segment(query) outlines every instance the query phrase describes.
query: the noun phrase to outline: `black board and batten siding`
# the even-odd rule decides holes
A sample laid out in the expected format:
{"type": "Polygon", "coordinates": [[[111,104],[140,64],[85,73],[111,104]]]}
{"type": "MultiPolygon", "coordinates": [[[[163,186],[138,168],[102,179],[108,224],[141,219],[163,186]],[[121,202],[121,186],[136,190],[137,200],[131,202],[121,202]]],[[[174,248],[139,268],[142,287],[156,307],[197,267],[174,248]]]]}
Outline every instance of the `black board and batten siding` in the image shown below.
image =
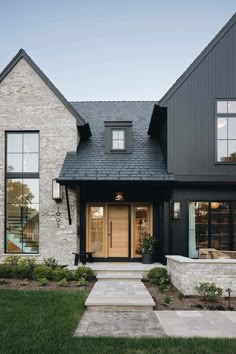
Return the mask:
{"type": "Polygon", "coordinates": [[[180,84],[174,85],[170,91],[164,96],[160,102],[160,106],[167,107],[168,137],[168,147],[167,164],[168,172],[174,174],[178,180],[182,180],[176,176],[195,176],[194,180],[198,181],[198,176],[208,176],[209,180],[214,180],[214,176],[222,176],[222,180],[226,181],[228,177],[236,175],[236,165],[223,165],[216,164],[216,150],[215,146],[216,136],[215,111],[216,99],[236,99],[236,25],[234,20],[233,25],[228,29],[221,39],[216,42],[207,55],[202,58],[194,68],[194,63],[183,75],[183,79],[180,78],[180,84]],[[189,75],[186,75],[192,66],[189,75]]]}

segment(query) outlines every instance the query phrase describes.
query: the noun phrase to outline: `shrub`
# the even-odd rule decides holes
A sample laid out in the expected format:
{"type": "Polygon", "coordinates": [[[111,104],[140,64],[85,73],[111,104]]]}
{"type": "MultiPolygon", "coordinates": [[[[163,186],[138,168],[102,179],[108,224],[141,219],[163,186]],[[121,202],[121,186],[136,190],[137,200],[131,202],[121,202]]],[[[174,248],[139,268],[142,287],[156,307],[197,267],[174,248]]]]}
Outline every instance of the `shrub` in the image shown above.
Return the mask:
{"type": "Polygon", "coordinates": [[[33,272],[33,278],[39,280],[37,279],[43,278],[47,278],[45,279],[52,280],[53,278],[53,269],[51,267],[44,265],[37,265],[33,272]]]}
{"type": "Polygon", "coordinates": [[[204,299],[205,300],[215,300],[223,295],[223,290],[219,287],[217,287],[215,283],[207,282],[203,282],[196,286],[195,289],[200,297],[201,295],[204,299]]]}
{"type": "Polygon", "coordinates": [[[170,282],[170,280],[166,269],[164,268],[156,267],[152,269],[151,269],[148,274],[148,278],[150,281],[152,283],[158,286],[163,285],[168,285],[170,282]]]}
{"type": "Polygon", "coordinates": [[[68,283],[66,279],[64,278],[62,279],[58,282],[57,283],[59,286],[63,287],[67,287],[68,285],[68,283]]]}
{"type": "Polygon", "coordinates": [[[158,288],[160,292],[160,293],[164,293],[166,289],[167,290],[168,289],[168,285],[166,284],[162,284],[158,286],[158,288]]]}
{"type": "Polygon", "coordinates": [[[76,285],[77,286],[79,287],[86,286],[88,282],[85,280],[87,279],[81,278],[76,285]]]}
{"type": "Polygon", "coordinates": [[[51,267],[52,269],[56,269],[58,265],[58,263],[56,259],[54,258],[56,257],[50,257],[48,258],[44,258],[44,265],[51,267]]]}
{"type": "Polygon", "coordinates": [[[54,269],[53,274],[53,280],[58,281],[59,281],[64,278],[68,280],[73,280],[74,278],[73,273],[66,268],[62,268],[58,267],[59,268],[54,269]]]}
{"type": "Polygon", "coordinates": [[[48,279],[44,277],[43,278],[39,278],[38,281],[38,285],[41,286],[46,286],[48,283],[48,279]]]}
{"type": "Polygon", "coordinates": [[[17,272],[18,266],[16,265],[4,264],[0,264],[0,278],[17,278],[18,273],[17,272]]]}
{"type": "Polygon", "coordinates": [[[85,280],[89,280],[92,279],[93,275],[93,270],[91,268],[84,266],[79,266],[76,271],[75,274],[75,279],[77,280],[81,280],[79,279],[84,278],[85,280]]]}
{"type": "Polygon", "coordinates": [[[4,285],[9,283],[4,279],[0,279],[0,285],[4,285]]]}
{"type": "Polygon", "coordinates": [[[28,257],[26,258],[20,258],[18,262],[17,269],[17,273],[16,277],[22,279],[26,279],[24,278],[31,279],[33,278],[33,273],[34,269],[36,266],[36,261],[34,257],[32,258],[28,258],[28,257]]]}
{"type": "Polygon", "coordinates": [[[4,260],[4,264],[11,265],[18,265],[19,259],[20,261],[20,256],[9,256],[4,260]]]}
{"type": "Polygon", "coordinates": [[[164,301],[165,304],[170,304],[171,301],[170,296],[166,295],[168,296],[165,296],[164,301]]]}

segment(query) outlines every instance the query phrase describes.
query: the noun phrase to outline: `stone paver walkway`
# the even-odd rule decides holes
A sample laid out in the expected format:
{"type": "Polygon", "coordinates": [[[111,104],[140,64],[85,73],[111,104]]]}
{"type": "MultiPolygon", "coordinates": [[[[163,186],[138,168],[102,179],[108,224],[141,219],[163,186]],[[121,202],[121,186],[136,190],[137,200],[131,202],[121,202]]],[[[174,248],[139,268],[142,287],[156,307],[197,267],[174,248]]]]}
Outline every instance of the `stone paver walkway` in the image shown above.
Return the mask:
{"type": "Polygon", "coordinates": [[[236,311],[156,311],[156,314],[167,336],[188,337],[196,337],[194,336],[203,337],[236,337],[236,311]]]}
{"type": "Polygon", "coordinates": [[[160,337],[164,336],[185,337],[213,337],[217,338],[228,337],[236,337],[236,311],[151,311],[123,312],[106,312],[86,311],[83,316],[75,333],[74,336],[98,336],[131,337],[160,337]]]}
{"type": "Polygon", "coordinates": [[[144,336],[149,337],[161,337],[166,335],[162,328],[154,311],[149,311],[141,312],[143,311],[133,312],[115,312],[110,311],[108,312],[104,312],[86,311],[83,316],[75,333],[74,336],[103,336],[126,337],[140,337],[144,336]]]}

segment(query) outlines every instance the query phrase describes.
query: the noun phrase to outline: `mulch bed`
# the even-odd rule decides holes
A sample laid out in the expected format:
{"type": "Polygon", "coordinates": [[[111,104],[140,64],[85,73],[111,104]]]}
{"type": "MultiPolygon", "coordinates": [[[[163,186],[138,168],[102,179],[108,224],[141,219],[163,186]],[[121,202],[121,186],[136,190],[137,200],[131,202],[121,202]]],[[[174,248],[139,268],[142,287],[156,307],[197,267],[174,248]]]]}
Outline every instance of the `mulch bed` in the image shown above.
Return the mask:
{"type": "Polygon", "coordinates": [[[89,281],[87,285],[78,287],[78,285],[77,287],[78,281],[72,281],[68,282],[68,286],[64,287],[58,285],[57,282],[50,281],[47,285],[43,286],[39,286],[38,282],[34,280],[30,280],[26,279],[25,280],[15,279],[5,279],[6,284],[0,284],[0,289],[9,289],[30,290],[65,290],[72,291],[87,290],[91,290],[94,285],[95,281],[89,281]]]}
{"type": "MultiPolygon", "coordinates": [[[[183,296],[172,284],[169,289],[162,292],[159,291],[158,287],[145,280],[145,285],[153,298],[155,302],[155,310],[228,310],[228,298],[220,298],[215,301],[209,303],[198,296],[183,296]],[[166,301],[171,301],[167,304],[166,301]]],[[[231,298],[231,310],[236,310],[236,298],[231,298]]]]}

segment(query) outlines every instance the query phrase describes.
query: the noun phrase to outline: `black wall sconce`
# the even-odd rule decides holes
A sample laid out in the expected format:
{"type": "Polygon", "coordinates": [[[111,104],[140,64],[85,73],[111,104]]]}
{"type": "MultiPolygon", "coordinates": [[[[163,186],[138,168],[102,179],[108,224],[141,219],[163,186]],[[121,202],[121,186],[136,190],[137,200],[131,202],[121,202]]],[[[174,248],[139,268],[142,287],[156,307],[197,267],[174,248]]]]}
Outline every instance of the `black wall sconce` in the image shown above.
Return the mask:
{"type": "Polygon", "coordinates": [[[52,181],[52,199],[56,201],[57,202],[63,201],[62,200],[62,190],[61,185],[56,181],[58,180],[54,179],[52,181]]]}
{"type": "Polygon", "coordinates": [[[180,206],[180,202],[175,202],[177,201],[173,202],[172,207],[172,219],[175,220],[179,220],[180,218],[180,213],[181,209],[180,206]]]}

